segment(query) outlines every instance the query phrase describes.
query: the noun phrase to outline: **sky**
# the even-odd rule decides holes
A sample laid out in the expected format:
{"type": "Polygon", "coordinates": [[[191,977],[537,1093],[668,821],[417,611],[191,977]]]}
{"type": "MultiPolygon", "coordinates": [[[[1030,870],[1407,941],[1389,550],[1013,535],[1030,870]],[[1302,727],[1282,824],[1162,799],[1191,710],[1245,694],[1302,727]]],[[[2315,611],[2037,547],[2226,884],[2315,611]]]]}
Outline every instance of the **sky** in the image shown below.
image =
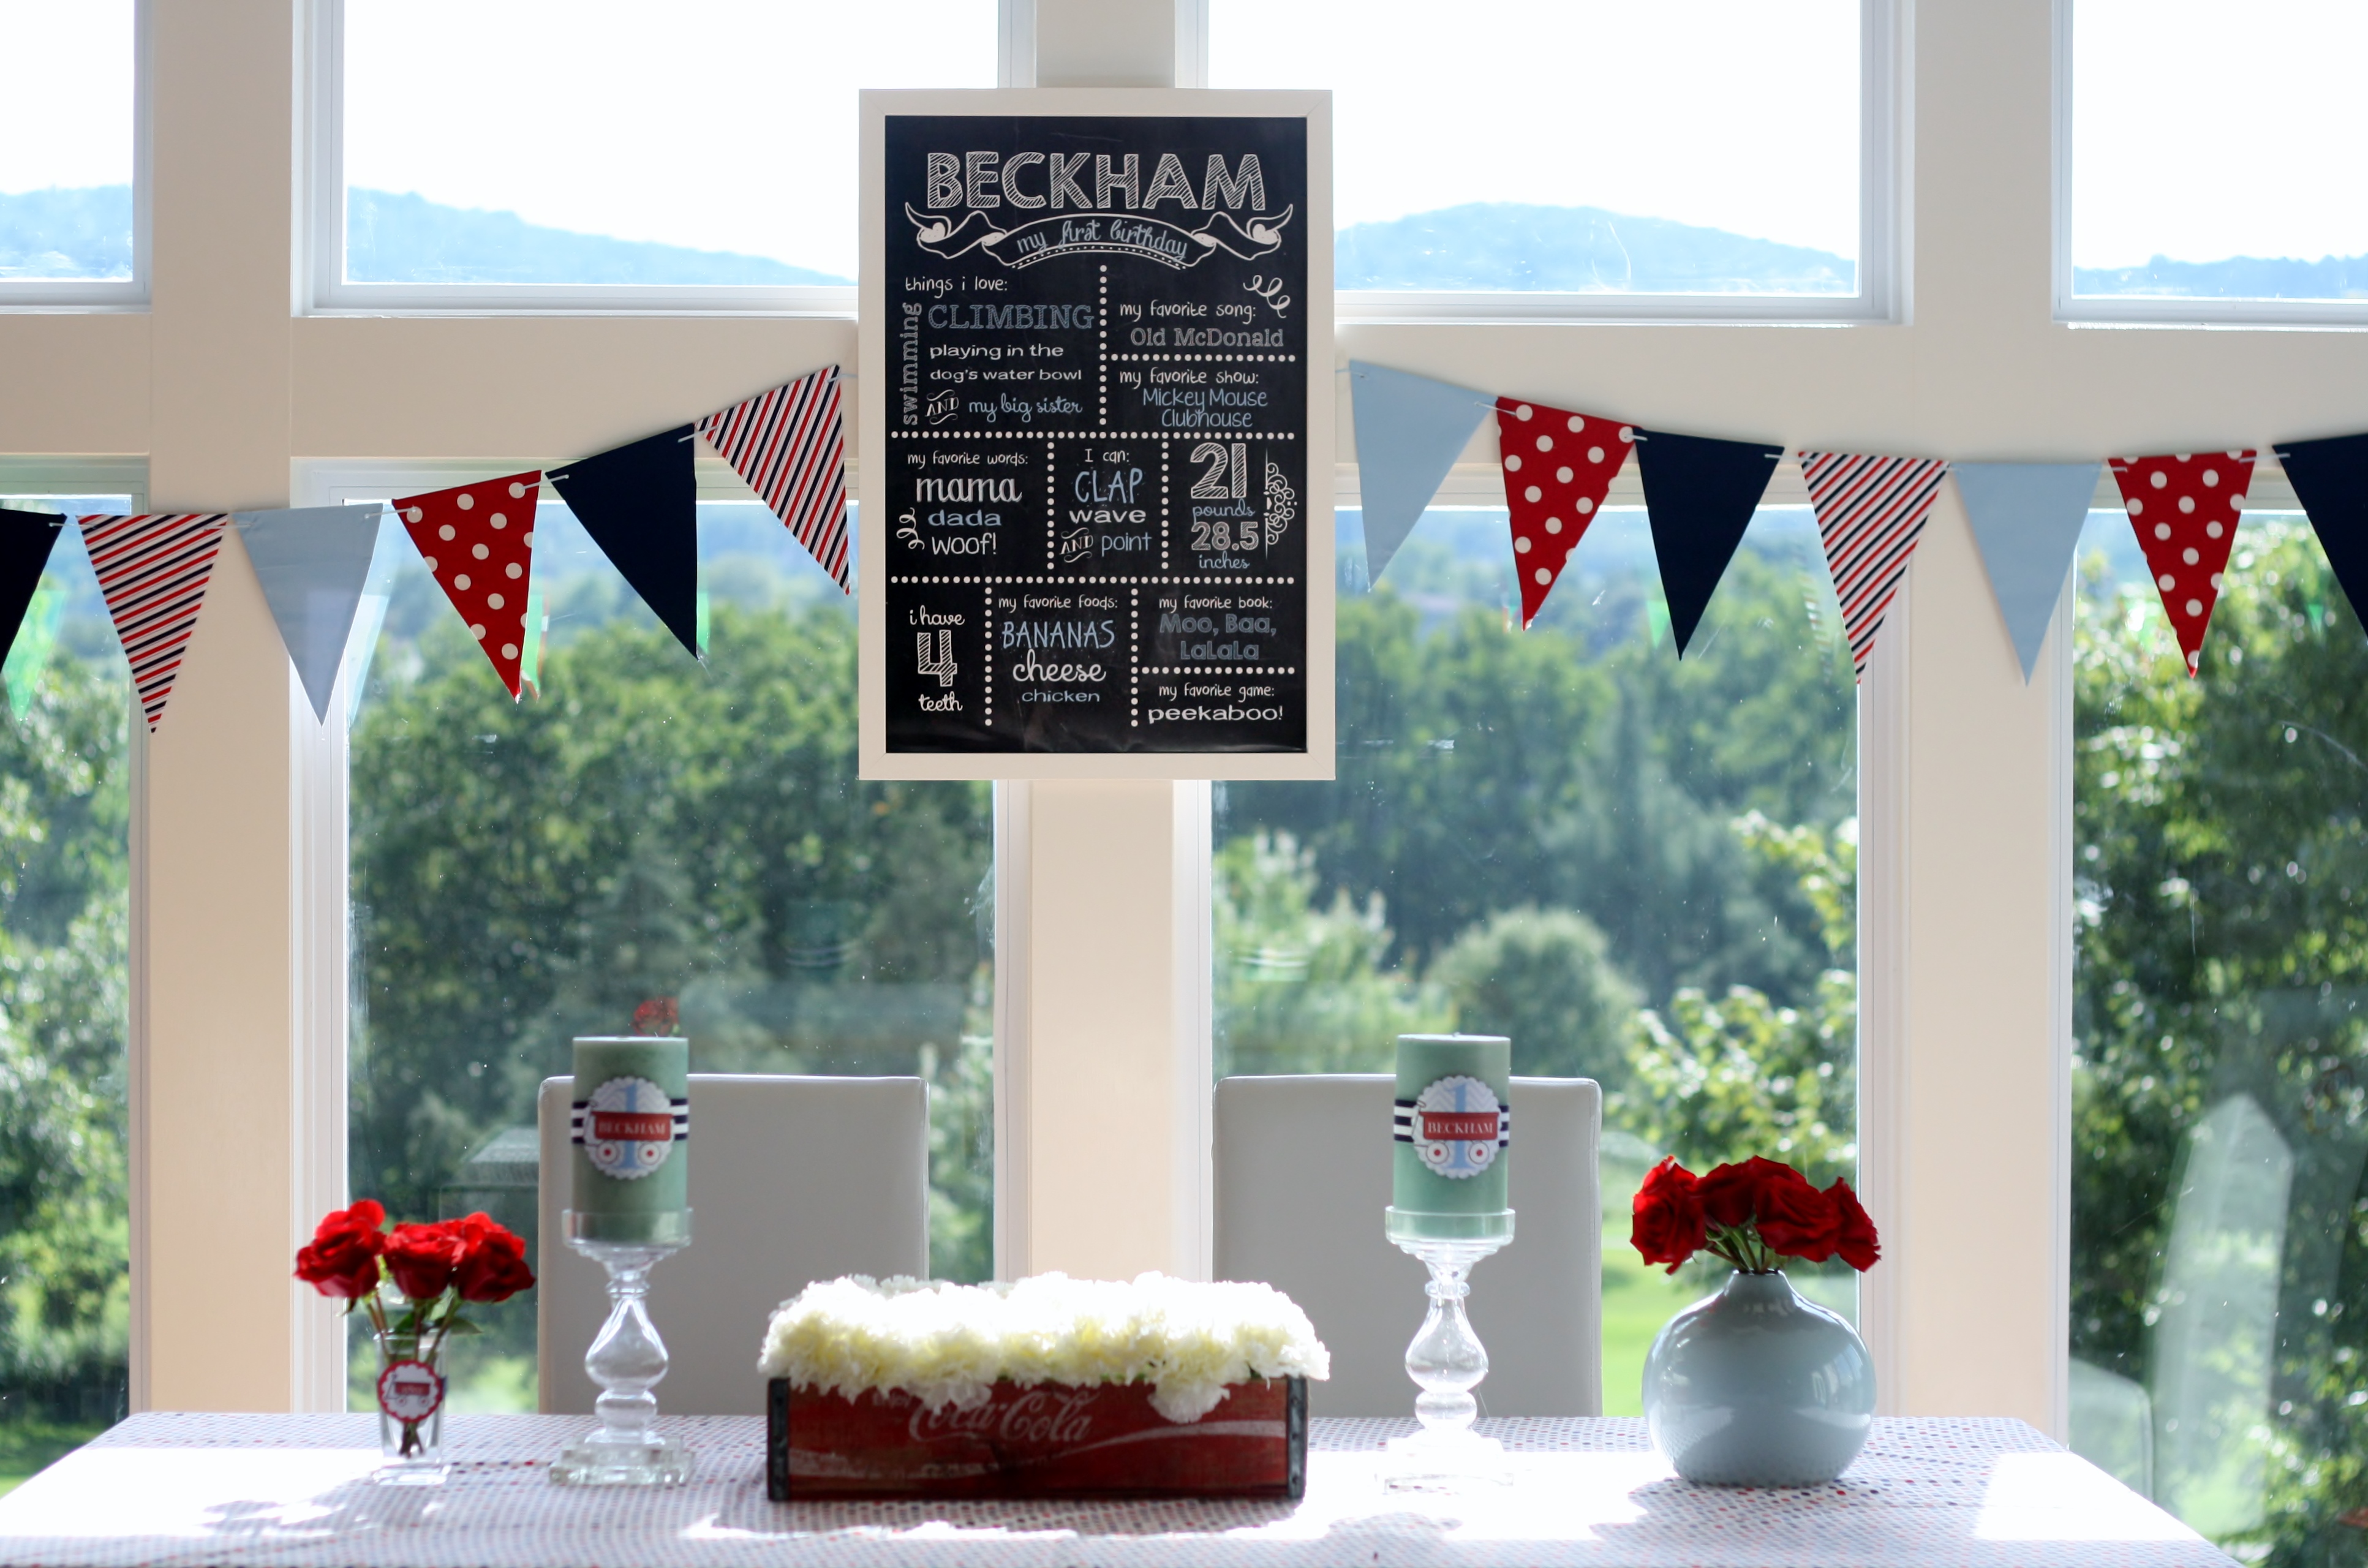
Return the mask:
{"type": "MultiPolygon", "coordinates": [[[[851,277],[855,265],[855,115],[858,86],[992,85],[996,50],[992,0],[348,0],[348,181],[586,233],[766,256],[851,277]]],[[[1857,0],[1210,0],[1212,86],[1329,86],[1336,93],[1336,217],[1342,226],[1479,200],[1586,204],[1857,256],[1857,0]]],[[[2184,260],[2368,254],[2368,209],[2341,163],[2353,132],[2351,62],[2368,56],[2368,6],[2358,0],[2077,0],[2073,127],[2074,260],[2081,266],[2133,266],[2158,253],[2184,260]]],[[[131,175],[131,0],[0,0],[0,58],[12,65],[0,103],[0,191],[126,183],[131,175]]]]}
{"type": "Polygon", "coordinates": [[[0,192],[130,183],[132,176],[132,6],[130,0],[0,0],[0,192]],[[28,67],[30,62],[51,62],[43,68],[28,67]]]}

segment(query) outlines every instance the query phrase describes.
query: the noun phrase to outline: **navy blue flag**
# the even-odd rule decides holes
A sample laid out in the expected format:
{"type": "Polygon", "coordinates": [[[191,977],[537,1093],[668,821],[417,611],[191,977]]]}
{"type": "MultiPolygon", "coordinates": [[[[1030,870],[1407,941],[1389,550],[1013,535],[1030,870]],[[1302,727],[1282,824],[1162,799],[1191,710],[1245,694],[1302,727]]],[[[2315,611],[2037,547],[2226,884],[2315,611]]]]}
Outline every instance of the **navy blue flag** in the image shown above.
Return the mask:
{"type": "Polygon", "coordinates": [[[1693,437],[1638,429],[1636,449],[1651,530],[1676,645],[1681,657],[1703,612],[1750,523],[1784,447],[1777,445],[1693,437]]]}
{"type": "Polygon", "coordinates": [[[546,473],[581,524],[657,617],[696,657],[703,657],[699,627],[699,566],[693,426],[689,425],[567,464],[564,471],[546,473]]]}
{"type": "Polygon", "coordinates": [[[2368,620],[2368,434],[2281,444],[2276,454],[2317,533],[2330,565],[2350,600],[2355,616],[2368,620]]]}
{"type": "Polygon", "coordinates": [[[62,531],[65,517],[58,514],[0,509],[0,652],[12,645],[40,584],[53,547],[62,531]]]}

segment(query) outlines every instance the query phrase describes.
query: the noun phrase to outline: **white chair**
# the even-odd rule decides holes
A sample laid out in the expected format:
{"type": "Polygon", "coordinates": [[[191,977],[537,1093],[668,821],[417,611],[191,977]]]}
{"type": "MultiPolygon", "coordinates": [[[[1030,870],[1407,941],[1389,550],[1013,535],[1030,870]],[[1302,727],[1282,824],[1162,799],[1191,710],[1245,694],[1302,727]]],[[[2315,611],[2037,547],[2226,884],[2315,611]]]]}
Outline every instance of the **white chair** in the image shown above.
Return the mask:
{"type": "MultiPolygon", "coordinates": [[[[1423,1319],[1425,1268],[1383,1237],[1383,1212],[1391,1193],[1394,1079],[1385,1074],[1224,1078],[1216,1085],[1214,1107],[1214,1272],[1218,1278],[1270,1282],[1303,1306],[1332,1356],[1330,1381],[1310,1383],[1311,1414],[1345,1416],[1410,1415],[1417,1389],[1404,1371],[1403,1354],[1423,1319]]],[[[1600,1212],[1597,1186],[1601,1091],[1592,1080],[1515,1078],[1511,1082],[1514,1129],[1509,1176],[1517,1233],[1511,1244],[1475,1266],[1467,1310],[1490,1358],[1490,1371],[1476,1392],[1485,1415],[1574,1415],[1600,1414],[1600,1212]]]]}
{"type": "MultiPolygon", "coordinates": [[[[928,1276],[928,1087],[915,1077],[852,1078],[691,1074],[689,1200],[695,1213],[693,1243],[653,1269],[649,1309],[671,1356],[668,1376],[655,1388],[662,1412],[687,1415],[761,1415],[766,1389],[756,1369],[771,1309],[814,1280],[848,1274],[928,1276]]],[[[571,1076],[545,1079],[539,1098],[541,1164],[538,1312],[541,1410],[549,1413],[590,1413],[598,1390],[584,1371],[583,1358],[608,1314],[604,1271],[564,1243],[561,1214],[571,1203],[571,1076]]]]}

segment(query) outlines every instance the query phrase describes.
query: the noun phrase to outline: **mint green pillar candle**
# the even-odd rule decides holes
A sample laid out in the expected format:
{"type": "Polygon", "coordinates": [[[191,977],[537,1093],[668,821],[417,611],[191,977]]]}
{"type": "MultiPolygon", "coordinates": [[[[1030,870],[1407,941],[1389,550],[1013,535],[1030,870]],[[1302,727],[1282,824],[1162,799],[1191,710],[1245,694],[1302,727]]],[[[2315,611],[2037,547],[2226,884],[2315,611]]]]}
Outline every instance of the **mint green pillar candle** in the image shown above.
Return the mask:
{"type": "Polygon", "coordinates": [[[620,1242],[673,1240],[686,1233],[689,1120],[688,1099],[689,1041],[678,1037],[577,1038],[574,1042],[572,1203],[578,1233],[586,1238],[620,1242]]]}
{"type": "Polygon", "coordinates": [[[1396,1051],[1394,1180],[1387,1232],[1395,1240],[1503,1240],[1510,1235],[1512,1216],[1508,1199],[1510,1040],[1502,1036],[1399,1036],[1396,1051]]]}

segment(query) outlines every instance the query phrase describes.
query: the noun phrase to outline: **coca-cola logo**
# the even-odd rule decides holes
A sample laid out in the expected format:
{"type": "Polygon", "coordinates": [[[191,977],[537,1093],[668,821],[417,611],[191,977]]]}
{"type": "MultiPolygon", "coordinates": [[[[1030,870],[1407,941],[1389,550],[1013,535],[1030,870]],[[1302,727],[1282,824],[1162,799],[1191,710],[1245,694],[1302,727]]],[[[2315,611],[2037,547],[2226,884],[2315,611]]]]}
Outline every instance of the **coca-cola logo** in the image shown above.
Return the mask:
{"type": "Polygon", "coordinates": [[[960,1437],[978,1437],[993,1443],[1072,1445],[1084,1442],[1091,1434],[1091,1412],[1099,1390],[1025,1390],[1008,1402],[993,1402],[967,1410],[949,1405],[933,1410],[917,1404],[907,1423],[908,1437],[917,1444],[960,1437]]]}

